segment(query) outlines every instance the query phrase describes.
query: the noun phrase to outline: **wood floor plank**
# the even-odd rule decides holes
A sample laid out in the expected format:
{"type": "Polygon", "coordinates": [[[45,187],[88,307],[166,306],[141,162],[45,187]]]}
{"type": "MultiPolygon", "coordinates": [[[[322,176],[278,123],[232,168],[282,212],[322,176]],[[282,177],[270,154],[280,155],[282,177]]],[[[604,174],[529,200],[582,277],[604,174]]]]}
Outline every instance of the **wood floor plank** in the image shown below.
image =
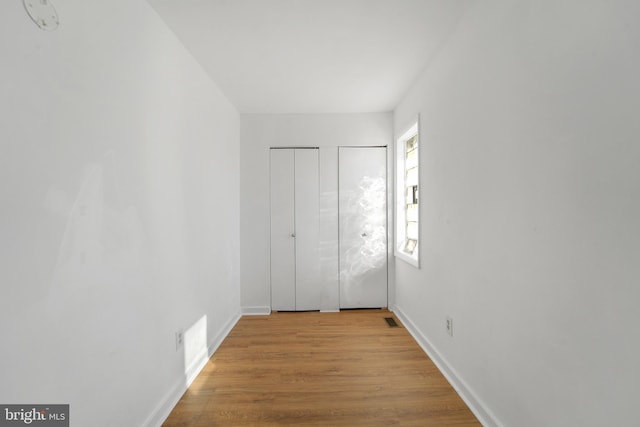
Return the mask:
{"type": "Polygon", "coordinates": [[[407,331],[393,314],[385,310],[352,310],[335,313],[301,312],[242,317],[179,402],[163,425],[167,427],[188,426],[368,426],[481,426],[476,418],[407,331]],[[389,328],[384,317],[393,317],[401,327],[389,328]]]}

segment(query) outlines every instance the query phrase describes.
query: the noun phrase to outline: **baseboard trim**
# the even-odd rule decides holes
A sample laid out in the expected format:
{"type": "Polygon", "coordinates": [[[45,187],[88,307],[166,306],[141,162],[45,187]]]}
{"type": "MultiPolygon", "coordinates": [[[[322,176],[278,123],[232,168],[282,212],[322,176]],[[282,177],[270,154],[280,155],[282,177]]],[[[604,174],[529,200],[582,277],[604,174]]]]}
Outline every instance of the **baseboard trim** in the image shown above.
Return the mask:
{"type": "Polygon", "coordinates": [[[502,427],[502,424],[497,421],[497,419],[460,377],[457,373],[445,360],[432,344],[428,338],[421,333],[421,332],[400,307],[394,304],[389,308],[395,314],[444,376],[454,389],[468,406],[484,427],[502,427]]]}
{"type": "Polygon", "coordinates": [[[270,315],[271,313],[271,307],[267,306],[258,306],[254,307],[242,307],[241,310],[242,315],[270,315]]]}
{"type": "Polygon", "coordinates": [[[186,387],[184,381],[178,381],[171,389],[165,397],[156,407],[143,423],[141,425],[144,427],[160,427],[170,414],[172,410],[178,402],[188,387],[186,387]]]}
{"type": "Polygon", "coordinates": [[[206,365],[209,360],[241,317],[240,312],[231,317],[218,333],[211,341],[208,346],[207,352],[203,351],[197,361],[191,364],[188,370],[175,385],[171,389],[142,424],[143,427],[160,427],[167,418],[182,396],[198,375],[206,365]]]}

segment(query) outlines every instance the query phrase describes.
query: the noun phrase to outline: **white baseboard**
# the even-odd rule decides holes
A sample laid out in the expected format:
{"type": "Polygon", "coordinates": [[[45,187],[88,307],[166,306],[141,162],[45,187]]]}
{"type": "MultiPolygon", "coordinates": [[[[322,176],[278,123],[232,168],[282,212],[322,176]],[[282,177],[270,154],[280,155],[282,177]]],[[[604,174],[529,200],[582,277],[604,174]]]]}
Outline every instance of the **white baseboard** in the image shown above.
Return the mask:
{"type": "Polygon", "coordinates": [[[445,360],[432,344],[426,336],[424,336],[412,321],[407,316],[400,307],[394,304],[390,308],[396,315],[440,371],[478,419],[484,427],[501,427],[502,425],[491,412],[461,378],[457,373],[445,360]]]}
{"type": "Polygon", "coordinates": [[[187,388],[185,385],[184,381],[178,381],[172,388],[166,396],[156,407],[142,424],[143,427],[160,427],[167,418],[186,390],[187,388]]]}
{"type": "Polygon", "coordinates": [[[210,342],[208,346],[208,350],[201,353],[194,363],[191,364],[184,375],[171,389],[142,424],[143,427],[159,427],[166,420],[177,403],[204,367],[237,322],[241,316],[239,313],[230,318],[220,331],[210,342]]]}
{"type": "Polygon", "coordinates": [[[267,315],[271,314],[271,307],[267,306],[259,306],[255,307],[241,307],[241,311],[242,315],[267,315]]]}

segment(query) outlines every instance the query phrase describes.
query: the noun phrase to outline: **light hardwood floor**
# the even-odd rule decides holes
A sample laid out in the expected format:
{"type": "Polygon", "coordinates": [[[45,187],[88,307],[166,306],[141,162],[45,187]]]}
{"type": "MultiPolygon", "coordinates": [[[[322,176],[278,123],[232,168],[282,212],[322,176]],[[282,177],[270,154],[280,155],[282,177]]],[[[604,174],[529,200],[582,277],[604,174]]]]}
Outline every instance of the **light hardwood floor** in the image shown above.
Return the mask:
{"type": "Polygon", "coordinates": [[[478,421],[435,366],[393,314],[385,310],[355,310],[336,313],[303,312],[293,313],[273,313],[269,316],[253,316],[241,318],[171,413],[163,426],[273,426],[278,425],[301,426],[480,426],[478,421]],[[401,327],[389,328],[384,317],[393,317],[401,327]]]}

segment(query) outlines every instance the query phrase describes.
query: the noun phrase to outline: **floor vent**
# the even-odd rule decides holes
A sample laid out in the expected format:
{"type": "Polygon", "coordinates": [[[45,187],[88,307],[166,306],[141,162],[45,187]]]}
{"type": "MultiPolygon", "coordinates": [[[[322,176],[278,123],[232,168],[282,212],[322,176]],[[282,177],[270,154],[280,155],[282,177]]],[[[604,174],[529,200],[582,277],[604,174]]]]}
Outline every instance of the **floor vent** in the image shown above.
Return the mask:
{"type": "Polygon", "coordinates": [[[389,327],[399,327],[399,326],[395,320],[394,318],[390,317],[386,317],[384,318],[387,323],[389,327]]]}

